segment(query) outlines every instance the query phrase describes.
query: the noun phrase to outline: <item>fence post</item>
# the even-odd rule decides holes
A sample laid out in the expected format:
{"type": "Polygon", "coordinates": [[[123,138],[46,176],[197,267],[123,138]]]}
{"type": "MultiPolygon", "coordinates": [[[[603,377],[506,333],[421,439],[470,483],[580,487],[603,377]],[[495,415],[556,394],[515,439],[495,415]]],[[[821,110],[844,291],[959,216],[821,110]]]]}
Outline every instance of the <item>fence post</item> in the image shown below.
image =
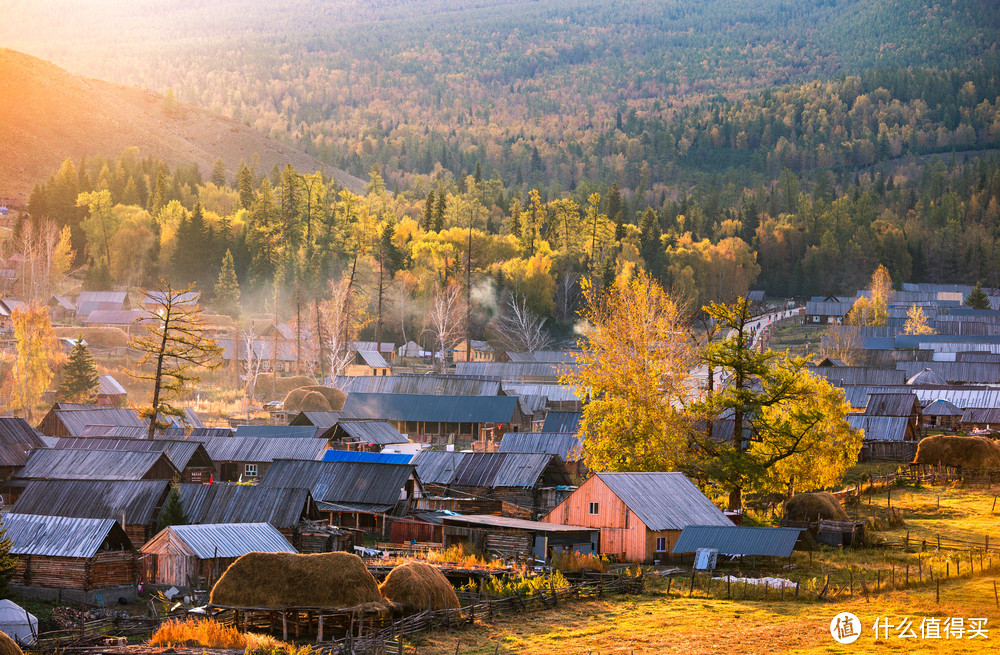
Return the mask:
{"type": "Polygon", "coordinates": [[[799,600],[799,592],[800,578],[797,577],[795,585],[795,600],[799,600]]]}
{"type": "Polygon", "coordinates": [[[689,593],[689,598],[693,593],[695,582],[696,570],[693,566],[689,593]]]}
{"type": "Polygon", "coordinates": [[[727,600],[732,598],[731,597],[731,575],[727,573],[727,600]]]}

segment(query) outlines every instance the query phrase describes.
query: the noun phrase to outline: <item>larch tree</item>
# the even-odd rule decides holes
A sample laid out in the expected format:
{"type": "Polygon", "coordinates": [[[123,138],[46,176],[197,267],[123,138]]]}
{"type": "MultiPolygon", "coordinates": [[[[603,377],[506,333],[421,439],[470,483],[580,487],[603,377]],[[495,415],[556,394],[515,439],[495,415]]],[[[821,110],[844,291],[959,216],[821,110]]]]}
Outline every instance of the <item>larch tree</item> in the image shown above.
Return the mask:
{"type": "Polygon", "coordinates": [[[888,324],[888,306],[892,291],[892,281],[887,269],[883,265],[879,265],[873,274],[867,290],[867,294],[858,298],[847,315],[846,321],[849,325],[862,326],[876,326],[883,327],[888,324]]]}
{"type": "Polygon", "coordinates": [[[240,289],[235,270],[234,260],[231,250],[227,249],[221,267],[217,282],[214,288],[216,306],[220,312],[236,319],[240,313],[240,289]]]}
{"type": "Polygon", "coordinates": [[[695,362],[691,345],[685,333],[683,315],[678,303],[643,271],[629,279],[619,276],[608,293],[602,293],[586,279],[582,282],[584,304],[581,315],[587,324],[585,335],[579,342],[578,371],[564,375],[560,382],[574,387],[581,398],[589,398],[584,407],[579,433],[583,439],[585,463],[592,471],[655,471],[674,470],[686,460],[688,419],[682,408],[689,394],[690,371],[695,362]]]}
{"type": "Polygon", "coordinates": [[[174,289],[168,282],[162,280],[155,307],[150,310],[144,334],[133,335],[129,343],[130,347],[140,352],[142,356],[136,368],[127,372],[132,378],[152,383],[151,403],[141,411],[141,415],[149,420],[148,438],[152,439],[157,428],[165,425],[158,417],[183,415],[183,410],[171,404],[189,384],[198,383],[202,371],[220,367],[223,349],[207,336],[201,309],[188,303],[194,288],[174,289]]]}
{"type": "Polygon", "coordinates": [[[904,326],[903,334],[912,335],[928,335],[935,334],[934,328],[929,325],[929,320],[922,306],[914,304],[907,310],[907,320],[904,326]]]}
{"type": "Polygon", "coordinates": [[[81,335],[77,339],[76,343],[62,372],[62,382],[57,390],[57,397],[61,400],[74,403],[87,403],[92,402],[99,388],[99,378],[95,362],[81,335]]]}
{"type": "Polygon", "coordinates": [[[33,417],[33,407],[38,403],[54,377],[51,363],[58,357],[58,342],[54,333],[47,308],[39,304],[17,306],[12,313],[13,332],[16,343],[16,353],[6,384],[9,396],[30,422],[33,417]]]}
{"type": "Polygon", "coordinates": [[[705,422],[725,418],[733,421],[732,437],[727,441],[699,430],[692,431],[693,450],[685,468],[697,476],[715,482],[729,494],[729,507],[734,510],[743,507],[743,492],[768,492],[818,488],[835,484],[847,469],[856,462],[863,434],[851,427],[845,418],[850,410],[842,391],[808,372],[806,359],[772,351],[761,352],[751,347],[752,340],[750,303],[742,297],[731,305],[713,304],[705,308],[727,336],[702,348],[700,358],[706,365],[722,372],[727,383],[712,395],[691,405],[689,413],[694,421],[705,422]]]}
{"type": "Polygon", "coordinates": [[[829,327],[821,337],[820,348],[822,356],[834,359],[838,359],[848,366],[860,365],[864,356],[864,343],[858,326],[834,324],[829,327]]]}

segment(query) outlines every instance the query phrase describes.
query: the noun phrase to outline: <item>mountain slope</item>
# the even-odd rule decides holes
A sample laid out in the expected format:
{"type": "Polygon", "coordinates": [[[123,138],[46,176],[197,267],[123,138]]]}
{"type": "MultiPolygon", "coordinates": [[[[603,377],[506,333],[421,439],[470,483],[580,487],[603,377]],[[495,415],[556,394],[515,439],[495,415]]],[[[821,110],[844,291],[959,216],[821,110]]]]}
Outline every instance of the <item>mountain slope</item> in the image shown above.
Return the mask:
{"type": "Polygon", "coordinates": [[[97,155],[116,156],[126,148],[136,145],[141,156],[154,155],[173,166],[197,162],[206,176],[216,158],[223,158],[231,178],[243,158],[249,162],[255,152],[259,155],[260,171],[267,172],[276,164],[282,167],[289,162],[300,172],[324,170],[341,184],[353,190],[361,190],[365,182],[337,169],[329,168],[314,158],[236,122],[192,105],[179,103],[173,111],[167,111],[162,96],[151,91],[73,75],[49,62],[12,50],[0,49],[0,196],[26,198],[34,185],[47,179],[65,158],[97,155]]]}

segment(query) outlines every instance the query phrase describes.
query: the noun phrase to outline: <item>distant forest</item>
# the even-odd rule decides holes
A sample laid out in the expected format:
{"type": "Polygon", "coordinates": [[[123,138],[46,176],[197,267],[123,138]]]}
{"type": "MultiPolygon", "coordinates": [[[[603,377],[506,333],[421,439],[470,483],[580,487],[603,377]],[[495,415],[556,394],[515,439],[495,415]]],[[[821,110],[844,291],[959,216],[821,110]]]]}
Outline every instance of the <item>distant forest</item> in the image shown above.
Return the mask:
{"type": "Polygon", "coordinates": [[[360,176],[371,175],[368,193],[356,196],[307,171],[255,169],[250,152],[237,180],[188,168],[173,170],[141,153],[66,163],[31,199],[31,216],[71,226],[78,263],[89,264],[87,285],[148,284],[161,275],[194,282],[210,297],[225,253],[231,251],[243,293],[288,307],[289,299],[326,294],[325,280],[350,273],[373,304],[393,295],[398,337],[419,331],[423,308],[436,287],[464,280],[469,248],[478,334],[483,334],[506,293],[526,299],[533,311],[567,330],[573,323],[582,275],[603,283],[629,267],[642,266],[697,306],[756,286],[773,295],[826,295],[861,288],[880,261],[896,280],[997,284],[1000,201],[1000,13],[986,1],[865,0],[656,2],[587,0],[324,3],[209,2],[196,8],[180,1],[139,4],[113,24],[99,22],[62,0],[52,0],[44,10],[21,4],[13,10],[22,30],[9,41],[29,45],[42,20],[62,11],[52,30],[68,40],[31,50],[81,72],[158,89],[228,115],[360,176]],[[77,193],[107,190],[104,209],[123,252],[92,243],[94,205],[77,204],[77,193]],[[94,28],[87,43],[72,39],[74,19],[94,28]]]}

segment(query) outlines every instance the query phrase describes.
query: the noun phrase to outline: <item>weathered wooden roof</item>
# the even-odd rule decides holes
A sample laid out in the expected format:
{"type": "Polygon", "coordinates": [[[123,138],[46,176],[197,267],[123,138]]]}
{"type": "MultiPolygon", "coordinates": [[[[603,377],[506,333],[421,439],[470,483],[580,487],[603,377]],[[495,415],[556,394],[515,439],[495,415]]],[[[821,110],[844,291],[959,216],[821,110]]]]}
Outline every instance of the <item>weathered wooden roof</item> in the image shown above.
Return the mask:
{"type": "Polygon", "coordinates": [[[342,412],[336,411],[300,411],[289,423],[289,425],[298,426],[313,426],[319,428],[328,429],[336,425],[342,412]]]}
{"type": "Polygon", "coordinates": [[[239,438],[312,438],[320,436],[323,430],[311,425],[238,425],[233,436],[239,438]]]}
{"type": "Polygon", "coordinates": [[[363,462],[333,462],[280,459],[274,461],[258,484],[262,487],[285,487],[304,486],[310,489],[313,497],[317,501],[337,503],[353,503],[386,506],[393,506],[400,500],[400,490],[406,486],[406,482],[415,471],[415,466],[408,464],[394,464],[363,462]]]}
{"type": "Polygon", "coordinates": [[[22,417],[0,417],[0,466],[23,466],[27,460],[29,451],[35,448],[44,448],[46,444],[42,441],[41,434],[32,428],[22,417]]]}
{"type": "Polygon", "coordinates": [[[143,452],[164,452],[178,470],[182,471],[190,465],[200,467],[212,467],[213,463],[202,443],[198,441],[132,438],[91,438],[70,437],[58,439],[54,448],[63,448],[87,450],[109,450],[143,452]]]}
{"type": "Polygon", "coordinates": [[[965,413],[959,408],[949,401],[944,399],[939,398],[926,405],[923,409],[924,416],[961,416],[965,413]]]}
{"type": "Polygon", "coordinates": [[[961,421],[962,423],[995,425],[1000,428],[1000,407],[993,407],[989,408],[968,408],[962,415],[961,421]]]}
{"type": "Polygon", "coordinates": [[[577,370],[577,364],[573,362],[545,362],[532,361],[528,362],[456,362],[456,372],[460,375],[487,376],[500,377],[503,381],[524,382],[541,379],[557,379],[566,372],[571,372],[577,370]]]}
{"type": "Polygon", "coordinates": [[[82,408],[68,409],[61,405],[58,409],[52,410],[56,418],[66,429],[71,436],[80,436],[87,425],[112,426],[126,426],[141,427],[145,425],[136,412],[132,409],[93,405],[82,408]]]}
{"type": "Polygon", "coordinates": [[[164,453],[108,450],[85,450],[61,448],[43,448],[32,451],[25,466],[16,476],[21,479],[107,480],[141,480],[150,473],[153,468],[161,464],[172,471],[171,477],[175,475],[179,476],[179,472],[164,453]]]}
{"type": "Polygon", "coordinates": [[[344,418],[374,419],[406,421],[457,423],[509,423],[514,418],[518,400],[514,397],[494,396],[434,396],[411,394],[352,393],[348,394],[342,413],[344,418]]]}
{"type": "Polygon", "coordinates": [[[98,393],[102,395],[125,395],[128,393],[112,375],[102,375],[98,377],[99,383],[99,389],[98,393]]]}
{"type": "Polygon", "coordinates": [[[203,442],[207,451],[213,462],[270,462],[277,459],[302,459],[315,460],[321,457],[327,445],[326,440],[314,438],[285,438],[239,437],[225,437],[207,438],[203,442]]]}
{"type": "Polygon", "coordinates": [[[865,431],[864,440],[869,441],[905,441],[910,417],[885,416],[858,414],[848,414],[846,418],[849,424],[856,429],[861,429],[865,431]]]}
{"type": "Polygon", "coordinates": [[[816,367],[807,369],[810,373],[824,378],[832,384],[837,386],[854,385],[903,385],[906,381],[905,372],[898,370],[873,368],[853,366],[830,366],[828,367],[816,367]]]}
{"type": "Polygon", "coordinates": [[[535,532],[597,532],[600,528],[591,528],[580,526],[534,521],[510,517],[487,515],[447,515],[442,517],[442,524],[447,525],[481,526],[485,528],[494,528],[512,530],[519,530],[535,532]]]}
{"type": "Polygon", "coordinates": [[[289,553],[297,552],[280,532],[269,523],[236,523],[170,526],[159,533],[141,548],[144,553],[164,553],[168,535],[172,533],[190,551],[186,554],[200,559],[231,558],[240,557],[250,552],[289,553]]]}
{"type": "Polygon", "coordinates": [[[131,550],[135,549],[122,527],[114,519],[78,518],[8,513],[3,516],[3,525],[6,530],[6,536],[13,541],[11,553],[17,555],[31,555],[56,557],[89,558],[96,554],[103,544],[110,540],[114,546],[131,550]]]}
{"type": "Polygon", "coordinates": [[[423,483],[477,487],[512,487],[531,488],[541,483],[547,474],[551,484],[568,484],[558,456],[546,453],[485,452],[477,453],[423,451],[412,460],[423,483]]]}
{"type": "Polygon", "coordinates": [[[433,374],[422,375],[412,374],[401,374],[389,376],[341,376],[333,378],[332,385],[348,393],[388,393],[453,396],[500,396],[500,377],[433,374]]]}
{"type": "Polygon", "coordinates": [[[865,414],[871,416],[884,416],[909,417],[919,410],[919,402],[915,394],[911,393],[871,393],[868,398],[865,414]]]}
{"type": "Polygon", "coordinates": [[[77,518],[106,518],[121,520],[123,513],[125,525],[148,524],[155,520],[169,490],[170,481],[164,480],[107,481],[79,480],[33,480],[28,483],[15,504],[12,511],[19,514],[58,516],[77,518]]]}
{"type": "Polygon", "coordinates": [[[333,434],[335,439],[339,438],[342,442],[367,443],[381,445],[408,443],[410,441],[387,421],[371,420],[341,419],[337,424],[333,434]]]}
{"type": "Polygon", "coordinates": [[[510,432],[503,435],[498,452],[545,453],[558,455],[565,461],[579,461],[582,457],[582,440],[573,433],[547,433],[543,432],[535,433],[510,432]]]}
{"type": "Polygon", "coordinates": [[[294,528],[308,511],[310,494],[307,488],[286,488],[218,483],[209,485],[201,484],[180,484],[179,489],[186,516],[190,524],[243,523],[267,523],[279,529],[294,528]]]}
{"type": "Polygon", "coordinates": [[[546,397],[550,401],[579,401],[580,399],[573,387],[565,385],[551,384],[534,384],[506,382],[502,385],[504,395],[513,395],[517,396],[526,395],[538,395],[546,397]]]}
{"type": "Polygon", "coordinates": [[[733,522],[701,492],[684,474],[677,472],[639,472],[635,473],[596,473],[597,477],[651,530],[680,530],[689,525],[705,525],[728,526],[733,522]]]}
{"type": "Polygon", "coordinates": [[[578,429],[580,421],[582,418],[582,413],[578,412],[549,412],[546,417],[541,431],[549,433],[575,433],[578,429]]]}
{"type": "Polygon", "coordinates": [[[373,368],[388,368],[389,365],[381,354],[374,350],[356,350],[357,354],[364,364],[373,368]]]}

